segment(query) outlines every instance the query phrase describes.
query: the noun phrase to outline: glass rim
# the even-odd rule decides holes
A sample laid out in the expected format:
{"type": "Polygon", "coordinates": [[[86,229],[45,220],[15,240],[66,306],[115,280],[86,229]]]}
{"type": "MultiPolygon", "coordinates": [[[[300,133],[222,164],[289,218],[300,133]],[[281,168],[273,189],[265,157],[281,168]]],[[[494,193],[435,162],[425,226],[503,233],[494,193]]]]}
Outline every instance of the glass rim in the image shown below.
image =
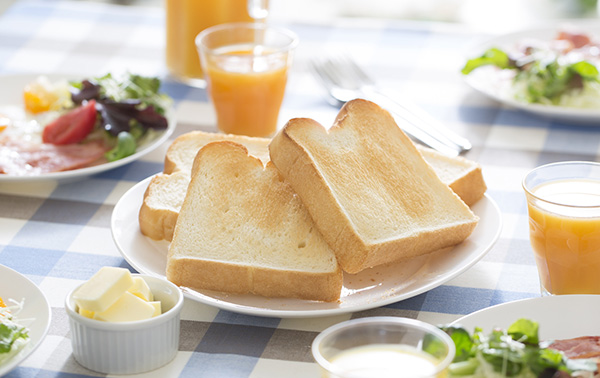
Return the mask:
{"type": "Polygon", "coordinates": [[[323,356],[320,352],[319,347],[326,338],[333,334],[356,326],[383,323],[394,325],[407,325],[422,329],[439,337],[448,345],[448,355],[436,365],[435,370],[432,375],[437,375],[451,364],[455,356],[456,351],[454,342],[448,334],[439,328],[431,324],[416,319],[401,317],[383,316],[377,317],[368,317],[349,320],[338,323],[327,328],[318,334],[313,341],[311,348],[312,354],[314,358],[319,365],[330,373],[335,374],[341,374],[336,367],[323,356]]]}
{"type": "Polygon", "coordinates": [[[232,22],[215,25],[207,28],[201,31],[194,39],[196,47],[199,49],[205,49],[206,52],[214,52],[217,48],[211,48],[205,45],[203,41],[209,34],[230,29],[244,29],[258,31],[265,31],[270,30],[290,38],[290,42],[283,47],[275,48],[273,52],[268,55],[294,50],[299,43],[299,39],[296,33],[287,28],[275,26],[271,26],[264,23],[246,22],[232,22]]]}
{"type": "Polygon", "coordinates": [[[542,169],[552,168],[553,167],[558,166],[581,165],[592,166],[596,167],[600,170],[600,163],[596,162],[586,161],[564,161],[560,162],[557,162],[545,164],[534,168],[529,171],[524,177],[522,181],[522,186],[527,195],[545,203],[562,207],[567,208],[573,208],[588,209],[599,208],[600,205],[574,205],[553,201],[546,199],[542,198],[534,193],[528,187],[526,183],[527,179],[533,174],[542,169]]]}

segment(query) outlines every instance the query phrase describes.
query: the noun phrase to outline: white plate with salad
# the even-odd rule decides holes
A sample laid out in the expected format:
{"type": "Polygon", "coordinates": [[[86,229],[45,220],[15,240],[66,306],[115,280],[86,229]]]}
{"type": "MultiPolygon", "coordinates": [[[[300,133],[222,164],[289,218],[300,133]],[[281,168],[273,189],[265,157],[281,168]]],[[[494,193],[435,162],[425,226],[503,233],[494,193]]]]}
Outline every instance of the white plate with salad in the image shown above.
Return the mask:
{"type": "MultiPolygon", "coordinates": [[[[546,349],[554,343],[556,348],[560,348],[558,340],[569,340],[570,348],[566,355],[570,356],[572,352],[577,352],[581,356],[583,352],[588,353],[590,345],[597,353],[600,346],[600,323],[598,319],[598,312],[600,308],[600,295],[563,295],[539,297],[514,301],[489,307],[465,316],[453,322],[450,326],[459,326],[471,334],[477,327],[481,329],[483,335],[488,336],[495,329],[526,334],[530,331],[537,334],[540,349],[546,349]],[[572,343],[571,339],[585,337],[578,345],[572,343]],[[537,329],[532,328],[526,321],[532,321],[537,323],[537,329]]],[[[576,371],[588,368],[596,371],[598,367],[595,362],[588,359],[579,358],[573,359],[567,364],[576,371]]],[[[495,347],[496,351],[500,350],[508,355],[516,355],[515,350],[519,350],[523,346],[511,341],[495,347]],[[509,350],[510,345],[514,346],[513,350],[509,350]]],[[[460,373],[462,368],[467,369],[473,360],[469,360],[455,366],[460,373]]],[[[453,374],[452,377],[476,377],[479,375],[463,374],[453,374]]],[[[532,376],[524,374],[514,374],[515,378],[532,376]]],[[[505,376],[492,374],[488,371],[487,377],[505,376]]],[[[594,374],[583,375],[584,378],[594,374]]]]}
{"type": "Polygon", "coordinates": [[[5,266],[0,265],[0,297],[2,301],[0,305],[0,376],[6,374],[29,356],[42,342],[49,328],[51,317],[50,305],[44,295],[34,283],[21,274],[5,266]]]}
{"type": "Polygon", "coordinates": [[[108,74],[97,77],[68,77],[57,75],[42,75],[25,74],[0,76],[0,168],[0,182],[28,182],[46,180],[68,181],[82,178],[122,166],[140,158],[157,148],[170,137],[176,125],[171,99],[160,91],[160,79],[130,74],[115,76],[108,74]]]}
{"type": "Polygon", "coordinates": [[[600,120],[600,56],[597,51],[600,44],[600,27],[595,23],[580,22],[576,27],[567,25],[542,28],[517,32],[493,38],[468,52],[462,70],[466,83],[476,90],[506,105],[547,118],[581,124],[597,125],[600,120]]]}

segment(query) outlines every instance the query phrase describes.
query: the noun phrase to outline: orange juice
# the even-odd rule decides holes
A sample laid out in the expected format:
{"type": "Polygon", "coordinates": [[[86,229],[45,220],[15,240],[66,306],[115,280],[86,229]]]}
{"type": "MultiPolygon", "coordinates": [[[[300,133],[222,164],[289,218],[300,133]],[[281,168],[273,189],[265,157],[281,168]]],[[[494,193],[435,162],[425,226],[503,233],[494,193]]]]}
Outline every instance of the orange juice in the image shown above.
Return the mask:
{"type": "Polygon", "coordinates": [[[183,80],[203,79],[203,73],[195,43],[195,38],[199,32],[211,26],[228,22],[248,22],[253,21],[248,14],[246,0],[165,0],[166,22],[166,61],[169,71],[175,76],[183,80]]]}
{"type": "Polygon", "coordinates": [[[528,203],[530,226],[530,238],[539,272],[541,284],[548,293],[555,294],[600,294],[600,181],[587,179],[571,179],[548,182],[535,187],[532,191],[533,195],[545,200],[529,199],[528,203]]]}
{"type": "Polygon", "coordinates": [[[287,79],[287,53],[274,53],[257,46],[252,48],[240,46],[231,46],[215,52],[215,56],[207,61],[206,71],[208,78],[208,90],[215,108],[219,129],[225,133],[239,134],[262,137],[271,136],[276,130],[279,112],[284,95],[287,79]]]}

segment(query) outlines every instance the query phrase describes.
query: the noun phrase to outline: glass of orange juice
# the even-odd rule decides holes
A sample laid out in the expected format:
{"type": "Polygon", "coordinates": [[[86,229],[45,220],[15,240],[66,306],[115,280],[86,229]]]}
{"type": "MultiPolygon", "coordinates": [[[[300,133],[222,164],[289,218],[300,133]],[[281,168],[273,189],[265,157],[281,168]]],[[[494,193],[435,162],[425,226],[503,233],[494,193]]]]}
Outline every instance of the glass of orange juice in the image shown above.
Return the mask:
{"type": "Polygon", "coordinates": [[[448,368],[453,360],[456,352],[454,342],[444,331],[430,324],[418,320],[399,317],[369,317],[346,321],[327,328],[314,339],[312,346],[313,357],[320,366],[323,378],[439,378],[448,376],[448,368]]]}
{"type": "Polygon", "coordinates": [[[195,41],[196,36],[203,30],[214,25],[231,22],[251,22],[255,19],[263,19],[267,16],[258,12],[269,6],[265,0],[165,0],[166,54],[166,64],[171,74],[180,81],[199,87],[205,87],[204,76],[196,48],[195,41]]]}
{"type": "Polygon", "coordinates": [[[283,99],[289,70],[294,50],[298,42],[297,35],[286,29],[273,27],[260,23],[229,23],[208,28],[199,34],[196,39],[198,50],[206,75],[207,89],[216,112],[218,128],[225,133],[239,134],[260,137],[269,137],[276,131],[279,112],[283,99]]]}
{"type": "Polygon", "coordinates": [[[581,294],[600,294],[600,163],[574,161],[549,164],[534,169],[525,176],[523,183],[529,211],[530,239],[539,273],[542,295],[581,294]]]}

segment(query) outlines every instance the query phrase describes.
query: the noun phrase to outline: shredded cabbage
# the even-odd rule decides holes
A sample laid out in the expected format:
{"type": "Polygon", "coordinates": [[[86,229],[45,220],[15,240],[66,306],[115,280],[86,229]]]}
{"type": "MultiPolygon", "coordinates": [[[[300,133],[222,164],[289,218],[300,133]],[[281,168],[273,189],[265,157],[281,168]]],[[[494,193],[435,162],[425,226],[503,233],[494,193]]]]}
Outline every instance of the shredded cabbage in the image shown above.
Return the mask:
{"type": "Polygon", "coordinates": [[[24,319],[18,319],[17,316],[23,307],[24,301],[19,302],[9,299],[11,304],[5,307],[0,307],[0,365],[3,365],[24,349],[28,345],[30,340],[29,333],[29,329],[23,325],[24,319]]]}

